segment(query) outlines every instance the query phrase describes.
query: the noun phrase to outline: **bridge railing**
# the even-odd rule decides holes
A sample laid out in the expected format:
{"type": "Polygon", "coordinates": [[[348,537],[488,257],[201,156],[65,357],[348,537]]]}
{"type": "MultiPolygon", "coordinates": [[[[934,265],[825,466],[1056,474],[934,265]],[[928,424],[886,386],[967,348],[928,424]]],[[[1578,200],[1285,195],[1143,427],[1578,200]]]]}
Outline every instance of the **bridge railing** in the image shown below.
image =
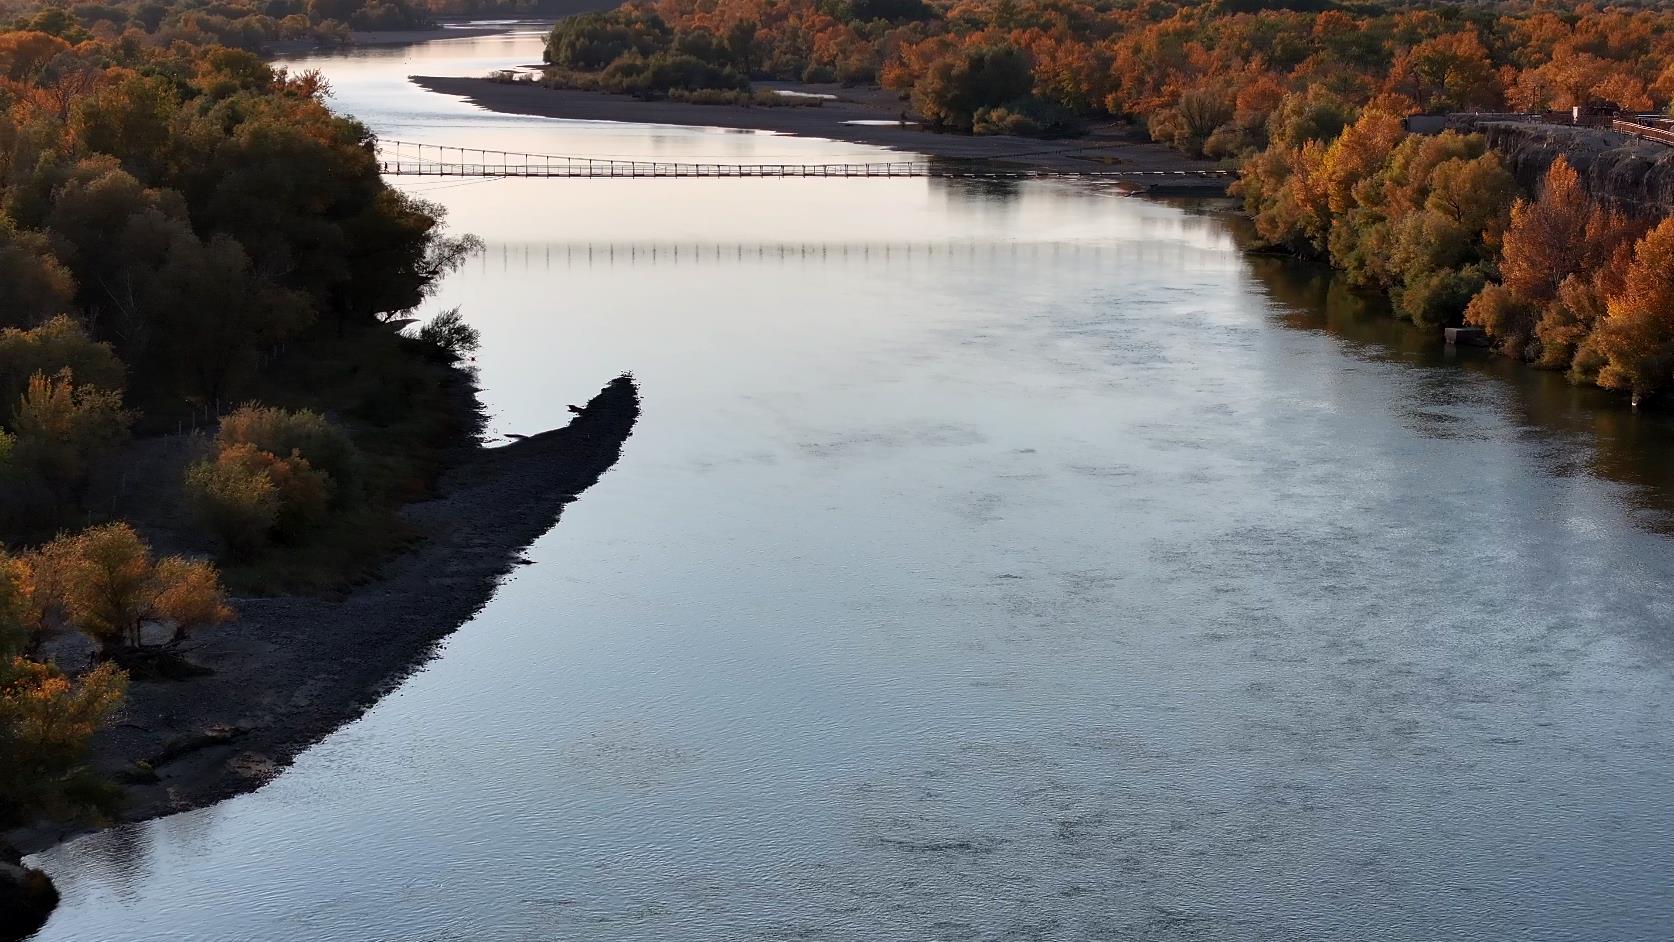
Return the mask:
{"type": "Polygon", "coordinates": [[[388,140],[375,142],[375,153],[383,173],[394,175],[501,177],[622,178],[663,177],[965,177],[978,179],[1220,177],[1232,176],[1234,171],[1212,168],[1153,170],[1007,168],[970,164],[917,161],[793,164],[640,161],[524,153],[388,140]]]}
{"type": "Polygon", "coordinates": [[[1657,127],[1635,121],[1616,119],[1611,122],[1612,130],[1669,145],[1674,145],[1674,131],[1665,128],[1657,127]]]}

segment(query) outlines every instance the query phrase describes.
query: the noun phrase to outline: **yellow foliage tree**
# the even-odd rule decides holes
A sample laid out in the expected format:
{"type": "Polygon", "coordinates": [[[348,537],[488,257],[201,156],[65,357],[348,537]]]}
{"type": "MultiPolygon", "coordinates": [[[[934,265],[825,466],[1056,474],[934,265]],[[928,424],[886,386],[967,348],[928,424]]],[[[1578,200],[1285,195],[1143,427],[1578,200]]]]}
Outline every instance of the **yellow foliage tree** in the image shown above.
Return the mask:
{"type": "Polygon", "coordinates": [[[1593,337],[1594,348],[1603,361],[1597,380],[1603,387],[1630,391],[1636,403],[1667,388],[1674,379],[1674,216],[1663,220],[1637,243],[1620,289],[1607,300],[1605,318],[1593,337]]]}
{"type": "Polygon", "coordinates": [[[224,622],[234,617],[214,569],[207,564],[173,556],[154,562],[149,546],[128,524],[111,523],[59,538],[40,551],[42,566],[54,570],[50,578],[50,598],[66,623],[96,639],[106,651],[142,645],[141,630],[146,621],[173,623],[175,641],[192,631],[224,622]]]}
{"type": "Polygon", "coordinates": [[[38,371],[30,377],[25,391],[17,403],[12,430],[17,440],[13,453],[13,466],[38,476],[60,499],[79,496],[86,484],[94,463],[125,439],[132,416],[122,408],[120,393],[93,386],[77,386],[70,370],[64,369],[52,377],[38,371]]]}
{"type": "Polygon", "coordinates": [[[18,657],[0,657],[0,770],[0,830],[23,825],[42,817],[65,819],[109,811],[114,807],[117,791],[97,778],[85,765],[87,745],[94,732],[120,707],[126,687],[126,675],[112,664],[100,665],[73,682],[54,667],[18,657]]]}
{"type": "Polygon", "coordinates": [[[294,449],[285,459],[245,441],[223,443],[214,459],[192,465],[187,471],[186,491],[199,516],[235,554],[248,555],[262,547],[275,533],[294,535],[320,520],[329,508],[334,484],[328,474],[316,469],[294,449]]]}

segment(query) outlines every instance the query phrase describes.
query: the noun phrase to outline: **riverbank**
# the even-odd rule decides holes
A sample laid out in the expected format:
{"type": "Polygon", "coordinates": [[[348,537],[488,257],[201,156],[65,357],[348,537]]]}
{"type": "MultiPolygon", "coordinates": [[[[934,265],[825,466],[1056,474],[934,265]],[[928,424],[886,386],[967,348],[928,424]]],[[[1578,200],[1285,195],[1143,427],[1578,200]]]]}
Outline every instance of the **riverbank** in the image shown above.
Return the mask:
{"type": "MultiPolygon", "coordinates": [[[[310,745],[362,713],[428,658],[436,645],[489,601],[502,578],[521,562],[520,552],[558,521],[564,506],[593,484],[615,463],[638,417],[638,393],[626,375],[609,383],[569,425],[500,447],[475,449],[443,476],[437,498],[407,507],[402,516],[427,537],[419,547],[389,563],[380,577],[337,601],[295,597],[236,599],[237,621],[204,634],[179,651],[187,663],[208,673],[182,681],[135,681],[119,721],[94,738],[95,767],[125,785],[128,799],[122,821],[137,821],[202,806],[259,787],[310,745]]],[[[35,852],[73,834],[73,830],[43,828],[14,835],[13,844],[35,852]]]]}
{"type": "Polygon", "coordinates": [[[409,45],[438,40],[471,38],[502,34],[515,27],[516,23],[481,25],[475,23],[457,25],[443,23],[430,28],[393,30],[359,30],[351,31],[347,42],[328,42],[311,38],[284,40],[265,44],[265,54],[274,57],[288,57],[329,50],[369,46],[383,47],[409,45]]]}
{"type": "MultiPolygon", "coordinates": [[[[530,82],[503,82],[473,77],[412,76],[412,81],[429,91],[463,98],[480,108],[501,113],[564,119],[752,130],[890,148],[949,160],[980,161],[1048,171],[1107,170],[1199,170],[1219,168],[1216,162],[1190,159],[1171,148],[1150,141],[1141,129],[1120,122],[1097,126],[1087,136],[1066,140],[1044,140],[1007,136],[978,136],[933,132],[899,122],[902,104],[894,94],[878,89],[845,89],[838,85],[771,84],[771,89],[837,97],[817,107],[767,107],[695,104],[666,100],[648,100],[602,92],[547,88],[530,82]]],[[[1184,179],[1167,183],[1167,191],[1211,195],[1225,192],[1226,181],[1213,179],[1184,179]]],[[[1148,192],[1162,192],[1160,187],[1146,187],[1148,192]]]]}

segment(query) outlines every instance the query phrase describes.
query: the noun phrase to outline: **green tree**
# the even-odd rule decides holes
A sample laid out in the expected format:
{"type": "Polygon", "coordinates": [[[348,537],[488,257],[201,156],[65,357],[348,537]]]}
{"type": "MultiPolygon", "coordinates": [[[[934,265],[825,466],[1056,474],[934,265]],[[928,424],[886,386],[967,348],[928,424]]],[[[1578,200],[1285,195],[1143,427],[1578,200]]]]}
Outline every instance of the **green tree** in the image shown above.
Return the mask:
{"type": "Polygon", "coordinates": [[[922,79],[914,86],[913,99],[918,111],[930,127],[965,131],[971,131],[978,110],[1004,105],[1028,95],[1033,87],[1032,63],[1027,53],[1015,46],[1003,45],[965,47],[954,55],[937,60],[922,79]]]}
{"type": "Polygon", "coordinates": [[[30,378],[36,374],[52,376],[67,369],[77,385],[97,388],[119,393],[125,386],[125,368],[110,345],[93,340],[79,322],[68,316],[60,315],[33,329],[6,328],[0,331],[0,395],[7,403],[15,403],[27,390],[30,378]]]}
{"type": "Polygon", "coordinates": [[[38,233],[19,231],[0,215],[0,326],[32,327],[69,309],[75,296],[75,283],[72,276],[53,253],[46,237],[38,233]]]}
{"type": "Polygon", "coordinates": [[[297,334],[309,319],[310,310],[305,295],[281,287],[255,272],[248,256],[234,238],[218,234],[203,242],[186,230],[177,233],[160,268],[153,274],[140,300],[151,332],[148,340],[155,365],[161,365],[186,390],[209,400],[229,399],[237,380],[254,371],[260,350],[297,334]]]}

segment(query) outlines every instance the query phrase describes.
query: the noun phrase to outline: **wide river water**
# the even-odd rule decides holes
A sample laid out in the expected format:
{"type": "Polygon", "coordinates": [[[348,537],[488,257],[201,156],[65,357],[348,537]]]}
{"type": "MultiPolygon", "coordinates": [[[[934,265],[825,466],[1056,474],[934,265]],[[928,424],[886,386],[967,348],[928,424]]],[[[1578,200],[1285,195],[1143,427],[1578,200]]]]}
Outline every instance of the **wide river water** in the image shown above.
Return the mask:
{"type": "MultiPolygon", "coordinates": [[[[453,228],[481,235],[487,251],[448,280],[425,314],[458,305],[485,337],[479,364],[495,433],[537,432],[623,370],[639,378],[645,413],[618,466],[571,508],[484,610],[401,688],[257,792],[201,810],[82,838],[34,858],[57,878],[65,902],[39,938],[55,942],[485,940],[1667,939],[1674,930],[1674,624],[1670,424],[1480,354],[1445,355],[1437,341],[1364,311],[1320,274],[1242,255],[1226,208],[1131,199],[1103,186],[907,180],[401,180],[402,187],[448,207],[453,228]]],[[[539,59],[539,36],[523,33],[298,60],[330,77],[338,105],[389,138],[550,153],[695,160],[863,159],[876,149],[760,134],[499,116],[409,85],[407,74],[468,74],[539,59]]]]}

